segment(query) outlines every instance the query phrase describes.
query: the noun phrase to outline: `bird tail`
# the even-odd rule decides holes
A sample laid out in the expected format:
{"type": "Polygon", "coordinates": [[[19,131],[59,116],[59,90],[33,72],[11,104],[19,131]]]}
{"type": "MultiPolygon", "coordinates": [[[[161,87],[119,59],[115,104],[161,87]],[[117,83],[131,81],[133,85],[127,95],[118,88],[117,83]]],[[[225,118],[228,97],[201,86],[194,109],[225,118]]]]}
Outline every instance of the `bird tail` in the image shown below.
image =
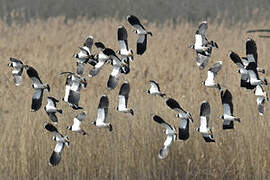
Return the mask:
{"type": "Polygon", "coordinates": [[[58,111],[61,115],[63,113],[62,109],[57,109],[57,113],[58,111]]]}

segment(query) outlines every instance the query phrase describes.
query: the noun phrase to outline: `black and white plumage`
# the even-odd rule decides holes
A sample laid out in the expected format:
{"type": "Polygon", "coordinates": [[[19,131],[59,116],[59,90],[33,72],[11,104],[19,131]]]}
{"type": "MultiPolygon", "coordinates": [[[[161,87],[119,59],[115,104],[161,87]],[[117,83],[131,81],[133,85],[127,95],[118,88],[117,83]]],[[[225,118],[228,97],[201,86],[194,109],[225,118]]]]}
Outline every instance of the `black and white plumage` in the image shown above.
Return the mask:
{"type": "Polygon", "coordinates": [[[65,146],[69,147],[69,138],[67,136],[63,136],[63,135],[59,133],[56,127],[49,123],[46,123],[44,126],[44,128],[54,134],[53,138],[52,138],[55,142],[56,140],[56,145],[51,156],[49,160],[49,164],[50,166],[54,166],[58,165],[61,160],[62,154],[65,146]]]}
{"type": "Polygon", "coordinates": [[[75,74],[71,72],[63,72],[59,74],[62,75],[67,74],[67,77],[65,87],[65,95],[63,99],[66,102],[75,110],[81,109],[83,108],[79,106],[80,94],[81,87],[86,88],[87,84],[86,80],[85,78],[75,74]]]}
{"type": "Polygon", "coordinates": [[[43,84],[39,77],[38,72],[32,67],[27,65],[25,66],[27,74],[32,81],[32,86],[34,89],[34,93],[32,97],[32,100],[31,111],[34,112],[40,109],[41,105],[42,105],[43,93],[44,89],[45,89],[49,92],[50,92],[50,88],[48,84],[43,84]]]}
{"type": "Polygon", "coordinates": [[[44,108],[44,109],[51,120],[56,124],[58,123],[58,119],[56,115],[56,113],[58,113],[62,114],[62,110],[61,109],[57,109],[57,107],[56,106],[59,101],[53,97],[49,97],[51,96],[47,97],[47,104],[44,108]]]}
{"type": "Polygon", "coordinates": [[[109,100],[107,96],[106,95],[102,95],[102,98],[101,96],[100,101],[98,107],[98,112],[96,121],[95,121],[91,123],[97,127],[102,128],[108,128],[110,132],[111,130],[112,132],[112,127],[111,123],[107,123],[106,121],[107,121],[108,110],[109,106],[109,100]]]}
{"type": "Polygon", "coordinates": [[[266,91],[264,91],[263,87],[261,85],[257,85],[255,90],[254,93],[256,97],[257,108],[259,113],[259,115],[263,116],[264,114],[264,105],[266,101],[269,101],[268,94],[266,91]]]}
{"type": "Polygon", "coordinates": [[[107,82],[107,89],[112,90],[110,89],[115,89],[118,84],[119,78],[120,78],[120,74],[123,73],[129,72],[130,71],[126,69],[127,67],[125,63],[120,61],[120,59],[118,58],[113,50],[109,48],[107,48],[102,52],[106,55],[109,56],[112,62],[113,68],[112,72],[111,73],[107,82]],[[124,69],[126,70],[123,70],[124,69]]]}
{"type": "Polygon", "coordinates": [[[87,63],[91,63],[89,64],[95,65],[96,63],[92,56],[91,51],[93,43],[93,37],[91,36],[89,36],[85,41],[82,47],[79,47],[80,50],[79,53],[73,55],[77,60],[77,74],[83,74],[84,70],[84,65],[87,63]],[[90,61],[92,62],[89,62],[90,61]]]}
{"type": "Polygon", "coordinates": [[[210,105],[207,101],[203,101],[200,108],[200,127],[195,129],[201,133],[203,138],[204,138],[205,142],[211,143],[209,142],[215,142],[211,128],[209,126],[210,110],[211,112],[210,105]]]}
{"type": "Polygon", "coordinates": [[[152,32],[150,32],[146,31],[142,24],[140,22],[138,18],[133,15],[128,15],[127,18],[128,22],[136,29],[136,32],[138,35],[139,36],[137,42],[137,53],[138,55],[142,55],[146,50],[147,46],[147,36],[148,34],[152,36],[152,32]]]}
{"type": "Polygon", "coordinates": [[[247,72],[248,70],[249,79],[249,83],[253,86],[255,87],[260,84],[264,84],[266,85],[268,84],[266,79],[261,80],[259,76],[257,68],[257,64],[254,62],[250,62],[246,68],[247,72]]]}
{"type": "Polygon", "coordinates": [[[88,76],[91,77],[93,77],[97,75],[100,71],[106,62],[110,59],[109,56],[106,55],[102,52],[106,49],[105,48],[104,44],[100,42],[96,42],[95,45],[97,47],[98,51],[98,53],[96,57],[97,61],[97,62],[90,71],[88,76]]]}
{"type": "Polygon", "coordinates": [[[178,125],[179,133],[179,139],[182,140],[187,140],[189,137],[189,123],[194,121],[193,120],[192,117],[190,113],[185,111],[179,104],[176,100],[172,98],[168,98],[167,100],[166,98],[166,103],[168,107],[176,112],[177,112],[176,118],[180,118],[179,127],[178,125]]]}
{"type": "Polygon", "coordinates": [[[13,68],[12,73],[14,82],[16,86],[20,86],[22,82],[22,76],[23,70],[25,66],[22,61],[11,57],[9,60],[10,60],[10,64],[9,62],[8,66],[13,68]]]}
{"type": "Polygon", "coordinates": [[[234,127],[234,121],[236,121],[240,122],[240,118],[234,116],[233,113],[233,109],[232,96],[231,92],[227,89],[225,91],[223,90],[220,91],[221,98],[222,102],[223,110],[223,115],[219,118],[223,119],[223,129],[233,129],[234,127]]]}
{"type": "Polygon", "coordinates": [[[248,61],[240,58],[238,54],[232,51],[229,51],[228,55],[233,62],[237,65],[239,69],[238,71],[241,75],[241,78],[240,87],[244,87],[248,89],[254,89],[254,86],[249,83],[249,74],[246,68],[246,65],[248,65],[248,61]]]}
{"type": "Polygon", "coordinates": [[[246,41],[246,58],[248,62],[248,65],[246,65],[246,69],[248,70],[249,76],[249,81],[251,85],[255,86],[261,83],[267,85],[267,81],[266,79],[262,80],[259,77],[258,72],[266,73],[264,72],[266,71],[262,68],[258,68],[258,58],[257,47],[256,42],[252,39],[248,38],[246,41]]]}
{"type": "Polygon", "coordinates": [[[82,112],[76,116],[73,120],[73,124],[72,126],[68,126],[67,129],[72,131],[75,132],[82,134],[82,135],[86,135],[86,132],[80,127],[83,120],[85,120],[86,116],[86,112],[82,112]]]}
{"type": "Polygon", "coordinates": [[[176,117],[182,119],[186,119],[192,122],[193,122],[193,121],[192,117],[190,113],[185,111],[179,104],[175,99],[171,98],[167,98],[165,102],[166,102],[167,106],[179,114],[176,115],[176,117]]]}
{"type": "Polygon", "coordinates": [[[256,42],[252,39],[248,38],[246,41],[246,57],[244,57],[240,58],[235,52],[231,51],[230,50],[228,55],[235,64],[239,67],[239,71],[238,71],[241,75],[241,87],[244,87],[248,89],[253,89],[259,84],[267,84],[267,80],[266,79],[262,80],[259,78],[258,72],[265,73],[265,69],[257,67],[258,60],[258,56],[256,42]]]}
{"type": "Polygon", "coordinates": [[[129,114],[134,115],[134,113],[133,109],[128,109],[127,106],[129,97],[130,87],[129,82],[125,81],[124,82],[121,86],[120,89],[118,96],[118,104],[117,111],[127,113],[131,113],[129,114]]]}
{"type": "Polygon", "coordinates": [[[150,85],[150,89],[148,90],[146,90],[147,95],[148,94],[155,95],[162,97],[165,97],[166,95],[166,94],[161,92],[160,89],[159,84],[153,80],[151,80],[149,81],[150,85]]]}
{"type": "Polygon", "coordinates": [[[120,44],[120,50],[118,52],[121,56],[121,61],[127,62],[128,60],[133,61],[133,53],[132,49],[129,49],[128,46],[128,35],[127,31],[124,26],[118,26],[118,33],[117,31],[119,46],[120,44]]]}
{"type": "Polygon", "coordinates": [[[211,68],[209,68],[207,73],[207,77],[206,81],[203,82],[203,83],[206,87],[217,88],[217,89],[221,89],[220,85],[219,84],[215,82],[215,78],[217,74],[221,69],[222,65],[222,61],[218,61],[217,63],[213,64],[211,68]]]}
{"type": "Polygon", "coordinates": [[[156,115],[153,115],[152,117],[155,122],[156,122],[165,128],[164,134],[165,133],[167,137],[162,148],[161,149],[158,155],[159,158],[162,159],[166,158],[168,156],[169,150],[169,149],[172,144],[176,139],[176,135],[177,136],[175,128],[174,128],[163,120],[160,116],[156,115]]]}
{"type": "Polygon", "coordinates": [[[206,37],[206,32],[208,28],[208,24],[207,21],[204,21],[199,24],[199,25],[195,35],[195,44],[190,46],[192,48],[196,51],[197,59],[196,57],[197,65],[201,70],[205,68],[207,65],[212,52],[212,48],[214,47],[218,48],[218,46],[216,42],[212,41],[208,41],[206,37]]]}

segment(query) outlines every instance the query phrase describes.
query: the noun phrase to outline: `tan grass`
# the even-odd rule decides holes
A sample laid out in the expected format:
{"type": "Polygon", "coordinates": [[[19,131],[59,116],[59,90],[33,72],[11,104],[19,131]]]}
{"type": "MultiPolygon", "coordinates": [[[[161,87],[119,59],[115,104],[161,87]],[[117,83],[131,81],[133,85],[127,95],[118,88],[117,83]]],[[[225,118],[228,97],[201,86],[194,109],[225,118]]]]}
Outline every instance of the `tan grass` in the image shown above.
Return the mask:
{"type": "MultiPolygon", "coordinates": [[[[221,100],[219,94],[216,90],[203,87],[200,82],[206,78],[206,70],[201,71],[196,67],[194,51],[187,48],[193,41],[196,26],[186,23],[174,25],[169,21],[162,26],[149,23],[146,27],[153,32],[153,37],[149,39],[147,52],[141,57],[136,56],[131,66],[131,72],[126,76],[122,76],[121,81],[128,80],[131,85],[131,94],[128,105],[136,111],[134,117],[119,113],[115,111],[119,86],[114,91],[107,91],[105,86],[112,67],[106,66],[98,76],[92,79],[87,77],[88,85],[87,89],[81,91],[81,104],[87,112],[87,119],[82,125],[90,136],[83,137],[69,132],[64,128],[72,123],[72,119],[77,113],[62,102],[58,105],[65,111],[60,118],[58,128],[63,134],[67,134],[71,140],[71,147],[65,149],[61,163],[55,168],[48,167],[48,160],[55,143],[51,140],[51,134],[44,130],[43,124],[49,120],[43,109],[35,113],[30,112],[32,91],[29,78],[25,75],[22,87],[15,87],[12,81],[11,73],[7,66],[9,57],[21,58],[24,62],[33,66],[37,69],[43,82],[48,82],[51,86],[51,94],[45,93],[44,102],[47,95],[54,96],[59,99],[63,98],[65,78],[58,75],[61,71],[75,71],[75,61],[72,56],[87,36],[92,35],[96,41],[103,41],[106,46],[118,50],[116,34],[117,25],[123,24],[129,32],[129,46],[136,50],[136,35],[131,32],[132,28],[125,22],[112,19],[98,20],[87,20],[83,18],[73,21],[64,22],[64,16],[43,21],[34,21],[27,24],[9,26],[0,21],[0,47],[1,57],[0,96],[1,100],[0,111],[0,163],[0,179],[178,179],[270,179],[270,158],[268,154],[270,137],[269,128],[269,108],[266,104],[266,112],[264,117],[260,117],[257,112],[255,98],[253,93],[239,88],[239,75],[236,71],[236,67],[227,56],[228,50],[234,50],[241,55],[245,55],[245,41],[248,36],[253,37],[257,43],[259,54],[259,65],[269,70],[270,63],[268,63],[270,40],[257,38],[257,36],[245,34],[246,29],[270,26],[269,22],[252,22],[231,27],[225,23],[218,25],[217,21],[209,25],[208,38],[218,42],[220,49],[214,51],[210,61],[210,65],[219,60],[223,60],[223,67],[217,78],[220,83],[232,91],[235,113],[242,120],[240,124],[235,123],[235,131],[222,131],[222,121],[217,118],[222,112],[221,100]],[[190,128],[191,137],[187,142],[175,142],[172,146],[169,156],[163,160],[158,159],[157,154],[163,144],[165,137],[162,133],[162,128],[151,120],[151,113],[156,113],[173,125],[178,126],[178,122],[173,111],[168,109],[161,98],[148,96],[142,92],[148,87],[147,81],[151,79],[158,81],[163,91],[180,102],[184,109],[192,113],[195,121],[190,128]],[[204,100],[209,100],[212,109],[210,121],[216,142],[212,144],[206,144],[194,128],[199,126],[199,113],[200,103],[204,100]],[[110,101],[109,120],[113,125],[114,129],[112,133],[91,126],[89,122],[95,120],[99,98],[104,93],[108,95],[110,101]]],[[[86,74],[90,68],[86,67],[86,74]]],[[[265,74],[269,77],[269,71],[265,74]]]]}

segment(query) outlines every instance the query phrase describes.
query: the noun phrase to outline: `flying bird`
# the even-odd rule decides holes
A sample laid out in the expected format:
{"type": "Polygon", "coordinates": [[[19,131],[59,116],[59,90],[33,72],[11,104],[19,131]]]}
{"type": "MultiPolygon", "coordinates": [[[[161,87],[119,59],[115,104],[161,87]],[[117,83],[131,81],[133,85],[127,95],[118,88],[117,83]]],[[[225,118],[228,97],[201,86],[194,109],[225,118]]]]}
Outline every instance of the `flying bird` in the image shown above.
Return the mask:
{"type": "Polygon", "coordinates": [[[146,31],[142,24],[140,22],[138,18],[133,15],[128,15],[127,18],[128,22],[136,29],[136,34],[138,34],[139,38],[138,36],[137,45],[137,53],[138,55],[142,55],[146,50],[147,44],[147,36],[148,34],[152,36],[152,32],[146,31]]]}
{"type": "Polygon", "coordinates": [[[44,126],[44,128],[54,134],[53,138],[52,138],[55,142],[56,140],[56,145],[51,156],[49,160],[49,164],[50,166],[54,166],[58,165],[61,160],[61,157],[65,146],[69,147],[69,138],[67,136],[63,136],[63,135],[59,133],[56,127],[49,123],[46,123],[44,126]]]}
{"type": "Polygon", "coordinates": [[[131,61],[133,61],[133,53],[132,49],[129,49],[128,46],[128,35],[127,31],[124,26],[118,26],[118,33],[117,31],[119,46],[120,44],[120,50],[116,52],[121,55],[121,61],[124,62],[122,61],[126,62],[130,60],[131,61]]]}
{"type": "Polygon", "coordinates": [[[167,106],[179,114],[176,115],[177,118],[183,119],[187,119],[191,121],[192,123],[193,121],[191,114],[188,112],[187,112],[184,110],[183,109],[175,99],[171,98],[167,98],[166,101],[167,106]]]}
{"type": "Polygon", "coordinates": [[[255,91],[254,89],[254,93],[257,98],[256,100],[258,112],[259,112],[259,115],[263,116],[264,114],[264,105],[266,101],[269,101],[268,94],[266,91],[264,91],[263,87],[261,85],[257,85],[255,91]]]}
{"type": "Polygon", "coordinates": [[[240,58],[238,54],[232,51],[229,51],[228,55],[234,63],[238,66],[239,70],[238,71],[241,75],[241,82],[240,86],[245,88],[248,89],[255,89],[257,84],[267,84],[267,80],[266,79],[262,80],[259,78],[258,72],[265,74],[265,70],[262,68],[257,67],[258,59],[257,47],[255,41],[252,39],[248,38],[246,41],[246,57],[244,57],[240,58]]]}
{"type": "Polygon", "coordinates": [[[111,130],[112,132],[112,127],[111,123],[107,123],[106,121],[107,121],[108,110],[109,104],[109,100],[107,96],[106,95],[102,95],[102,98],[101,96],[100,101],[98,107],[98,112],[96,121],[92,122],[92,126],[93,125],[100,128],[108,128],[110,132],[111,130]]]}
{"type": "Polygon", "coordinates": [[[199,24],[198,29],[195,34],[195,44],[190,46],[188,46],[196,51],[197,59],[196,57],[197,65],[201,70],[205,68],[207,65],[212,52],[212,49],[213,47],[218,48],[218,46],[216,42],[212,41],[208,41],[206,37],[206,32],[208,28],[208,24],[207,21],[204,21],[199,24]]]}
{"type": "Polygon", "coordinates": [[[215,142],[211,128],[209,126],[210,107],[210,105],[207,101],[203,101],[201,105],[200,112],[200,127],[195,129],[201,133],[203,138],[204,138],[205,142],[211,143],[209,142],[215,142]]]}
{"type": "Polygon", "coordinates": [[[32,97],[32,100],[31,111],[34,112],[40,109],[41,105],[42,105],[43,93],[44,89],[46,89],[49,93],[50,91],[50,86],[47,84],[43,84],[39,77],[38,73],[33,67],[26,65],[25,67],[27,74],[32,81],[32,88],[34,88],[34,93],[32,97]]]}
{"type": "Polygon", "coordinates": [[[118,97],[118,104],[117,111],[127,113],[131,113],[129,114],[134,115],[134,113],[133,109],[129,109],[127,108],[128,100],[129,96],[130,88],[129,82],[125,81],[124,82],[121,86],[118,97]]]}
{"type": "Polygon", "coordinates": [[[80,95],[80,91],[82,87],[86,89],[87,83],[85,78],[80,76],[81,75],[76,75],[75,73],[69,72],[63,72],[59,74],[62,75],[68,74],[67,75],[67,77],[65,87],[65,97],[62,99],[66,102],[75,110],[81,109],[83,108],[79,106],[80,95]]]}
{"type": "Polygon", "coordinates": [[[82,135],[86,135],[86,132],[80,127],[83,120],[85,120],[86,116],[86,112],[82,112],[76,116],[73,120],[73,124],[72,126],[68,126],[67,129],[72,131],[75,132],[82,134],[82,135]]]}
{"type": "Polygon", "coordinates": [[[121,62],[119,58],[118,58],[113,50],[109,48],[107,48],[103,51],[105,55],[109,56],[112,62],[113,68],[113,69],[111,73],[107,82],[107,89],[111,90],[116,88],[117,85],[120,77],[121,72],[122,73],[127,73],[130,71],[125,68],[127,67],[125,63],[121,62]],[[126,70],[123,70],[124,69],[126,70]]]}
{"type": "Polygon", "coordinates": [[[174,128],[163,120],[160,116],[156,115],[153,115],[152,117],[154,121],[158,123],[165,128],[164,132],[166,136],[167,136],[163,146],[160,151],[158,155],[159,158],[162,159],[166,158],[168,156],[169,150],[169,149],[172,144],[176,139],[176,135],[177,136],[175,128],[174,128]]]}
{"type": "Polygon", "coordinates": [[[10,64],[9,62],[8,66],[13,68],[12,73],[14,82],[16,86],[20,86],[22,82],[22,76],[23,70],[25,66],[22,61],[11,57],[9,60],[10,60],[10,64]]]}
{"type": "Polygon", "coordinates": [[[161,92],[160,89],[159,84],[153,80],[151,80],[149,81],[150,85],[150,89],[148,90],[146,90],[147,95],[148,94],[155,95],[162,97],[165,97],[166,95],[166,94],[161,92]]]}
{"type": "Polygon", "coordinates": [[[223,129],[233,129],[234,127],[234,121],[236,121],[240,122],[240,118],[234,116],[233,113],[233,109],[232,96],[231,92],[227,89],[225,91],[223,90],[220,91],[221,98],[222,102],[223,110],[223,115],[219,118],[223,119],[223,129]]]}
{"type": "Polygon", "coordinates": [[[193,121],[192,117],[190,113],[185,111],[179,104],[175,99],[171,98],[167,98],[166,101],[165,101],[168,107],[176,112],[177,112],[176,118],[180,118],[179,129],[179,139],[182,140],[187,140],[189,137],[189,122],[193,122],[193,121]]]}
{"type": "Polygon", "coordinates": [[[87,63],[89,63],[94,66],[96,63],[96,62],[93,58],[93,56],[91,52],[92,48],[93,42],[94,41],[92,36],[89,36],[85,41],[82,47],[79,47],[80,50],[79,53],[73,55],[77,60],[77,74],[78,74],[82,75],[84,71],[84,65],[87,63]]]}
{"type": "Polygon", "coordinates": [[[110,59],[109,56],[106,55],[102,52],[106,49],[105,48],[104,44],[100,42],[96,42],[95,45],[97,47],[98,51],[98,53],[96,57],[97,61],[97,62],[94,66],[90,71],[88,76],[91,77],[93,77],[97,75],[100,71],[106,62],[110,59]]]}
{"type": "Polygon", "coordinates": [[[58,113],[62,114],[62,110],[61,109],[57,109],[56,106],[56,105],[59,101],[53,97],[49,97],[51,96],[47,97],[47,104],[44,108],[44,109],[51,120],[56,124],[58,123],[58,119],[56,115],[56,113],[58,113]]]}
{"type": "Polygon", "coordinates": [[[213,64],[211,68],[209,68],[207,73],[207,77],[206,81],[203,82],[203,83],[206,87],[210,87],[214,88],[221,89],[220,84],[219,84],[215,82],[215,78],[217,74],[221,69],[222,65],[222,61],[218,61],[217,63],[213,64]]]}

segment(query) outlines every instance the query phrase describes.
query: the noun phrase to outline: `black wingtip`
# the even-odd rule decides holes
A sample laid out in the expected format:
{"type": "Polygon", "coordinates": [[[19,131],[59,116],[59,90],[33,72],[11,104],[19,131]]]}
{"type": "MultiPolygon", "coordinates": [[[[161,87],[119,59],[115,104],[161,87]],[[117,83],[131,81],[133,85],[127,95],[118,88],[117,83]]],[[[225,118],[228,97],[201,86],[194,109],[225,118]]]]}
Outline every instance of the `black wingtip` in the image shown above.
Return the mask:
{"type": "Polygon", "coordinates": [[[57,128],[53,125],[50,123],[45,123],[44,126],[45,129],[51,132],[58,132],[57,128]]]}

